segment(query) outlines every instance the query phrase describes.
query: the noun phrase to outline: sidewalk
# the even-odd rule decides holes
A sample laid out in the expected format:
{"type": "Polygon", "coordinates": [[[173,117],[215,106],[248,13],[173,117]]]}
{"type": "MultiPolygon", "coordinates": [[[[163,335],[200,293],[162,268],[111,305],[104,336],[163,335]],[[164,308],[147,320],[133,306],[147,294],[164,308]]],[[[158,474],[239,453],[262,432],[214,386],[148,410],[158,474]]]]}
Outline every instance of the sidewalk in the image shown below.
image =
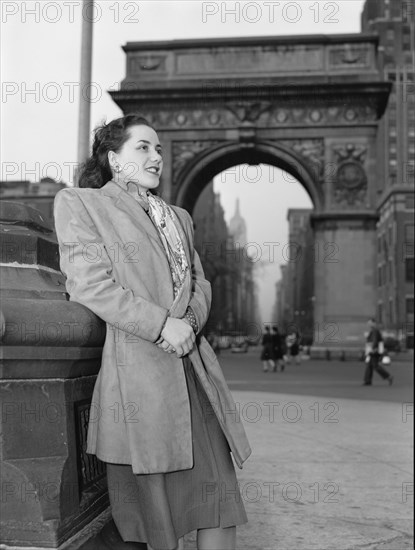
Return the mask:
{"type": "MultiPolygon", "coordinates": [[[[405,550],[413,547],[413,404],[407,404],[349,399],[332,400],[323,397],[246,391],[231,391],[239,408],[253,452],[241,471],[236,467],[237,475],[249,522],[237,528],[237,550],[405,550]]],[[[185,537],[185,550],[195,549],[195,531],[185,537]]]]}

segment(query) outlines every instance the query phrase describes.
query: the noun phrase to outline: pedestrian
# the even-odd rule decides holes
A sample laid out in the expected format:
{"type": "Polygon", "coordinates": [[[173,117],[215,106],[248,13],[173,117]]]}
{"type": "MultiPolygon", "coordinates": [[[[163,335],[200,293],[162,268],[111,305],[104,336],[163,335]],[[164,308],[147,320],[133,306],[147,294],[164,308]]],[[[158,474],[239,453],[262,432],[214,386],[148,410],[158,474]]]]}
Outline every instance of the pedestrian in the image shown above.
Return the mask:
{"type": "Polygon", "coordinates": [[[377,326],[376,320],[372,318],[368,321],[369,331],[366,337],[365,356],[366,366],[363,385],[367,386],[372,385],[373,373],[375,370],[384,380],[388,380],[390,386],[393,382],[393,376],[381,365],[381,361],[384,350],[384,344],[382,335],[377,326]]]}
{"type": "Polygon", "coordinates": [[[263,372],[267,372],[271,369],[274,370],[275,366],[274,358],[273,341],[272,336],[270,332],[270,327],[267,325],[265,328],[265,332],[262,338],[262,349],[260,358],[262,362],[263,368],[263,372]]]}
{"type": "Polygon", "coordinates": [[[300,364],[300,354],[299,356],[300,348],[300,336],[297,330],[291,329],[288,334],[286,338],[287,355],[287,359],[290,365],[294,360],[297,365],[300,364]]]}
{"type": "Polygon", "coordinates": [[[207,321],[211,303],[211,285],[205,278],[198,254],[194,248],[192,218],[186,210],[166,203],[156,192],[163,166],[162,148],[156,132],[144,118],[136,114],[129,114],[96,128],[91,156],[80,170],[79,188],[66,188],[57,193],[54,206],[55,225],[60,249],[60,263],[70,300],[84,305],[106,322],[106,335],[100,371],[95,384],[91,406],[100,414],[90,415],[86,451],[106,462],[111,511],[122,540],[139,543],[143,549],[172,550],[183,549],[183,535],[196,529],[198,549],[235,549],[236,526],[248,521],[239,491],[231,454],[240,469],[251,452],[243,427],[235,417],[221,412],[236,408],[214,352],[200,332],[207,321]],[[225,500],[211,488],[228,487],[225,500]],[[120,419],[114,413],[114,404],[119,404],[120,419]]]}
{"type": "Polygon", "coordinates": [[[283,371],[285,370],[285,364],[284,360],[283,355],[282,339],[277,326],[273,326],[272,331],[273,331],[272,336],[273,351],[275,364],[274,368],[274,372],[278,372],[278,367],[280,367],[280,370],[283,371]]]}

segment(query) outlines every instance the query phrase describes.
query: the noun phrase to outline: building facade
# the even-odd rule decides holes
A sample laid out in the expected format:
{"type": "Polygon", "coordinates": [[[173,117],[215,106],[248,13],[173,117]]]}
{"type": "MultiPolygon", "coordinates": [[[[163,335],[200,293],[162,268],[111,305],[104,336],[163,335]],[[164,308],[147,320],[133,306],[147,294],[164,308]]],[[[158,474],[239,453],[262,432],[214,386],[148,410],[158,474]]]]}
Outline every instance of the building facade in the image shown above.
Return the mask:
{"type": "Polygon", "coordinates": [[[379,220],[377,226],[377,281],[378,291],[377,318],[386,334],[398,339],[402,347],[413,350],[414,342],[413,318],[414,314],[414,170],[415,144],[415,75],[414,2],[406,0],[367,0],[362,15],[362,31],[376,33],[379,38],[380,61],[385,78],[394,83],[385,114],[380,124],[377,147],[378,162],[384,162],[384,172],[386,176],[378,192],[378,204],[379,220]]]}
{"type": "Polygon", "coordinates": [[[236,202],[236,209],[228,227],[225,220],[224,211],[220,201],[220,196],[213,191],[213,185],[211,182],[202,192],[195,206],[193,213],[193,218],[195,226],[195,246],[201,258],[205,273],[212,286],[212,307],[207,326],[207,331],[216,331],[220,333],[246,333],[250,325],[258,322],[257,290],[254,275],[255,262],[246,253],[247,236],[246,223],[240,213],[238,198],[236,202]]]}
{"type": "Polygon", "coordinates": [[[311,226],[312,209],[289,209],[287,216],[289,231],[288,245],[286,249],[286,264],[281,266],[281,278],[276,287],[276,303],[275,307],[277,322],[281,329],[285,332],[291,327],[295,327],[307,343],[311,344],[313,337],[313,330],[314,320],[313,316],[314,306],[314,264],[316,251],[313,230],[311,226]]]}

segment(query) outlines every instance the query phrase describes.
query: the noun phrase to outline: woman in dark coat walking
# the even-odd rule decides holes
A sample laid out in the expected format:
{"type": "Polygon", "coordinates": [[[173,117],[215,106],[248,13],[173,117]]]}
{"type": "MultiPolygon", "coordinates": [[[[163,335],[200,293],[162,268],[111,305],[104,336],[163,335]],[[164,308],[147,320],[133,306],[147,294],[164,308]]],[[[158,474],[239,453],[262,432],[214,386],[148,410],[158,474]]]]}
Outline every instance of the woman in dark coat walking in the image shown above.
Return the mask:
{"type": "Polygon", "coordinates": [[[272,337],[272,341],[274,356],[275,365],[273,370],[276,372],[278,371],[278,366],[280,366],[280,370],[283,371],[285,370],[285,364],[283,356],[283,347],[282,338],[277,326],[273,326],[272,331],[273,331],[271,337],[272,337]]]}
{"type": "Polygon", "coordinates": [[[262,349],[260,359],[263,365],[263,372],[267,372],[271,369],[275,369],[274,352],[273,341],[272,336],[270,332],[270,327],[267,325],[265,328],[265,332],[263,336],[261,344],[262,344],[262,349]]]}

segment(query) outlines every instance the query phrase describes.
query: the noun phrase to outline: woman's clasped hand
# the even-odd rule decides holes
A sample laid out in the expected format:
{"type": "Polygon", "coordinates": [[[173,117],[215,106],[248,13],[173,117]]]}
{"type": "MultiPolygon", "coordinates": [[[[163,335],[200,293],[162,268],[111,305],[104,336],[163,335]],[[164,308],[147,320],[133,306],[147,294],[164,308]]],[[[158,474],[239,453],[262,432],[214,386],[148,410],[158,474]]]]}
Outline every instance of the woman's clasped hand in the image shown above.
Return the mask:
{"type": "Polygon", "coordinates": [[[192,350],[196,338],[193,329],[187,321],[181,319],[169,317],[160,335],[163,340],[156,345],[168,353],[173,353],[175,352],[178,357],[182,357],[188,354],[192,350]]]}

